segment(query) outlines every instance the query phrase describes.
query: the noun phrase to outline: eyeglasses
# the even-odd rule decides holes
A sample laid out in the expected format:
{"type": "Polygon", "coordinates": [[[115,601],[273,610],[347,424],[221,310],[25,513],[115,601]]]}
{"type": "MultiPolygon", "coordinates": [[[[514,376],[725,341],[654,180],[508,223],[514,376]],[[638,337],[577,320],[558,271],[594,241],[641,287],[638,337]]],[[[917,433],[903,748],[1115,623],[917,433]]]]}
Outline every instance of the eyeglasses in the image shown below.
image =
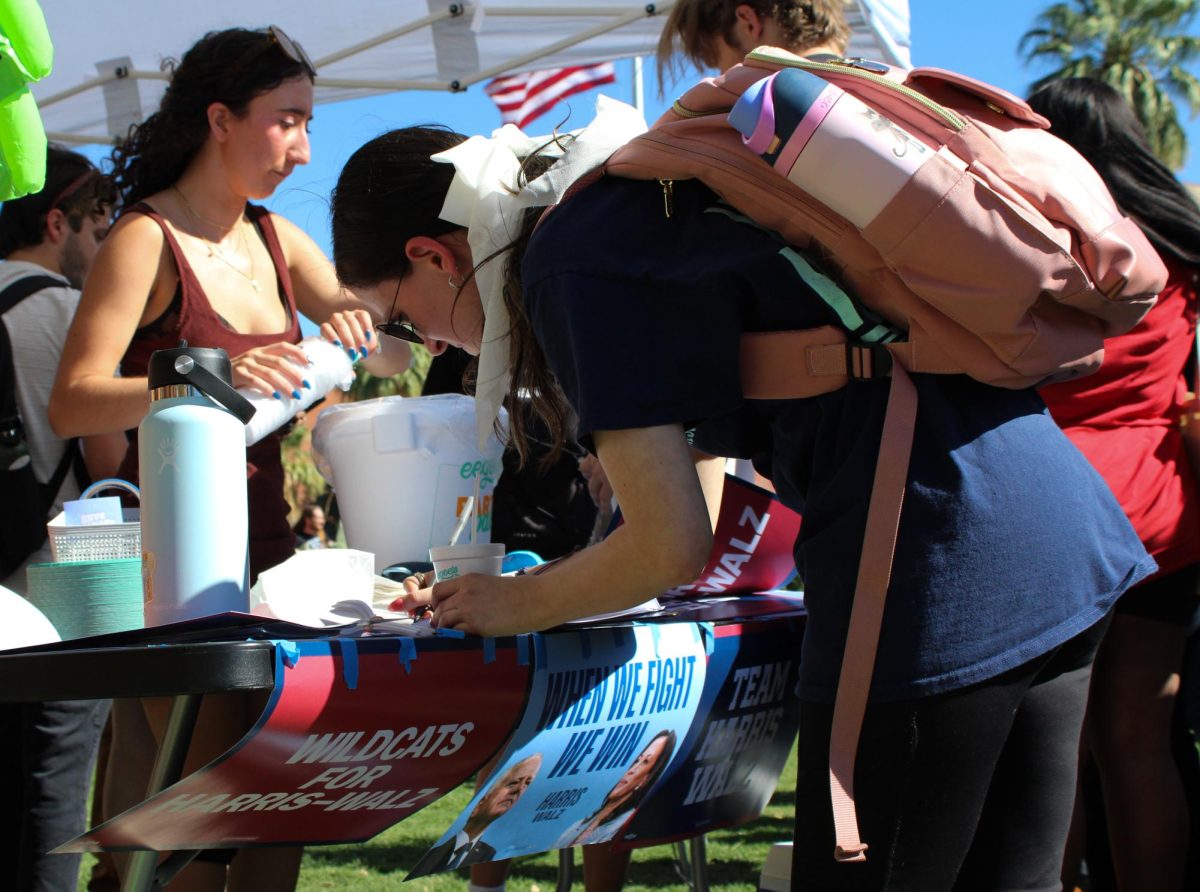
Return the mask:
{"type": "Polygon", "coordinates": [[[411,322],[395,319],[395,309],[402,281],[398,281],[387,321],[375,325],[375,330],[381,334],[396,339],[416,344],[424,344],[424,341],[411,322]]]}
{"type": "Polygon", "coordinates": [[[295,62],[303,66],[310,78],[315,79],[317,75],[315,66],[300,44],[292,39],[280,27],[272,25],[267,28],[268,33],[283,52],[295,62]]]}

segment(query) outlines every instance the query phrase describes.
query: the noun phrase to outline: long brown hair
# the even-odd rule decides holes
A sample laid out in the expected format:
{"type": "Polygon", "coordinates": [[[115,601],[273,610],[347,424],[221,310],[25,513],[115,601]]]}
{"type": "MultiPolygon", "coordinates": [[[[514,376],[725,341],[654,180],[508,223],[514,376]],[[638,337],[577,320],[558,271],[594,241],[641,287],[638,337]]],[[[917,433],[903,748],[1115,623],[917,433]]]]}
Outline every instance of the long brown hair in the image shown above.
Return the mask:
{"type": "MultiPolygon", "coordinates": [[[[453,165],[431,161],[432,156],[462,143],[467,137],[442,127],[425,125],[392,130],[363,145],[348,160],[331,195],[331,225],[335,267],[342,283],[351,287],[372,287],[387,279],[402,279],[413,269],[404,249],[409,239],[420,236],[436,237],[462,228],[438,218],[454,174],[453,165]]],[[[517,450],[522,467],[532,453],[528,417],[516,403],[524,398],[548,426],[552,439],[549,452],[542,455],[538,465],[547,469],[559,458],[569,437],[572,415],[565,398],[553,377],[524,307],[521,269],[526,247],[543,209],[526,209],[512,243],[491,257],[476,258],[473,274],[486,263],[503,262],[503,300],[511,318],[510,343],[509,443],[517,450]]],[[[539,152],[524,160],[521,184],[545,172],[551,161],[539,152]]]]}
{"type": "Polygon", "coordinates": [[[294,77],[309,76],[307,67],[287,54],[268,31],[236,28],[204,34],[186,53],[174,69],[158,110],[143,122],[131,127],[127,137],[113,150],[111,178],[121,197],[124,208],[173,185],[202,147],[209,134],[207,108],[215,102],[224,103],[238,118],[245,114],[250,101],[294,77]]]}

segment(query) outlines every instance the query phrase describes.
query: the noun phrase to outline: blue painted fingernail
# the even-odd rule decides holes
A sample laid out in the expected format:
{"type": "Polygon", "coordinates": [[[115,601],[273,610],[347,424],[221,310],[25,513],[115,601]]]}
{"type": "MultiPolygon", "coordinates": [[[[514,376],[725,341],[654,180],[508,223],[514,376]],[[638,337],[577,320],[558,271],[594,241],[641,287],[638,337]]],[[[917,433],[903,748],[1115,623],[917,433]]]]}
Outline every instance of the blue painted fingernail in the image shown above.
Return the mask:
{"type": "Polygon", "coordinates": [[[370,354],[366,346],[360,346],[358,349],[361,356],[365,358],[370,354]]]}
{"type": "Polygon", "coordinates": [[[277,391],[273,391],[272,395],[274,399],[280,400],[282,399],[281,394],[277,391]]]}
{"type": "Polygon", "coordinates": [[[352,361],[358,359],[358,354],[356,348],[345,348],[347,353],[349,357],[352,361]]]}
{"type": "Polygon", "coordinates": [[[366,339],[368,342],[372,340],[372,331],[368,330],[365,335],[366,339]]]}
{"type": "Polygon", "coordinates": [[[343,346],[341,341],[339,340],[341,339],[335,339],[331,342],[336,346],[341,347],[343,346]]]}
{"type": "Polygon", "coordinates": [[[291,393],[292,398],[297,400],[301,399],[301,393],[297,390],[292,390],[291,393]]]}
{"type": "Polygon", "coordinates": [[[302,381],[303,388],[311,390],[312,386],[309,381],[305,379],[305,380],[302,381]]]}

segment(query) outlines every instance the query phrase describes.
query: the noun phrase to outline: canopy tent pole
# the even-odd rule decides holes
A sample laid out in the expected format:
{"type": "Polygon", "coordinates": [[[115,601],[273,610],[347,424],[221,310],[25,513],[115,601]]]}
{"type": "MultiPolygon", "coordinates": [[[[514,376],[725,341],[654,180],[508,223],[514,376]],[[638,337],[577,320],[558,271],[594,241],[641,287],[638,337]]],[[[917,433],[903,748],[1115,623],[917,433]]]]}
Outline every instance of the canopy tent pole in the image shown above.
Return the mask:
{"type": "Polygon", "coordinates": [[[643,71],[644,57],[640,56],[636,56],[632,59],[633,69],[633,87],[632,105],[638,112],[644,114],[645,105],[644,86],[644,76],[643,71]]]}

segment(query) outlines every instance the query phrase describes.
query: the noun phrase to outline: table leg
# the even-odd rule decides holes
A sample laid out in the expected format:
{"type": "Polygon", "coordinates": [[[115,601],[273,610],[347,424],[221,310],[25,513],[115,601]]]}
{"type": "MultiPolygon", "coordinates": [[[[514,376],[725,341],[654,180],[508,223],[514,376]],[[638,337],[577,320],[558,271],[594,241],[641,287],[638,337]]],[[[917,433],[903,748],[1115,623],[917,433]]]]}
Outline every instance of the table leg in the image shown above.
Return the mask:
{"type": "Polygon", "coordinates": [[[559,865],[556,892],[569,892],[574,878],[574,848],[567,847],[559,850],[559,865]]]}
{"type": "Polygon", "coordinates": [[[706,838],[704,834],[700,834],[687,841],[690,848],[692,878],[691,885],[693,892],[708,892],[706,838]]]}
{"type": "Polygon", "coordinates": [[[687,885],[690,892],[708,892],[706,841],[705,835],[701,834],[692,838],[674,843],[675,859],[675,872],[687,885]]]}
{"type": "MultiPolygon", "coordinates": [[[[178,781],[181,775],[199,711],[202,695],[197,693],[174,696],[165,731],[147,787],[147,799],[178,781]]],[[[163,887],[156,875],[159,852],[151,850],[141,850],[131,853],[125,875],[121,883],[121,892],[148,892],[163,887]]]]}

